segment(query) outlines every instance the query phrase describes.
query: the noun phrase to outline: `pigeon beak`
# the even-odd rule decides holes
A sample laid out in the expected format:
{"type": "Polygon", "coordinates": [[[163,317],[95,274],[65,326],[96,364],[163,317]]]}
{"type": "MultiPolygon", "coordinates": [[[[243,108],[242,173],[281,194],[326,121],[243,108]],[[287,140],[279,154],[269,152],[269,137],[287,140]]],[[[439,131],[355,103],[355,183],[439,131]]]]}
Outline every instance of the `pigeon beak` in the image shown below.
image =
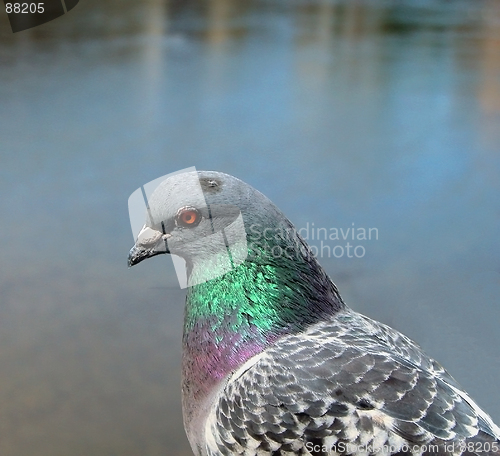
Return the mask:
{"type": "Polygon", "coordinates": [[[135,244],[129,252],[128,261],[128,266],[130,267],[135,265],[148,258],[161,254],[170,253],[168,248],[167,241],[172,235],[168,233],[163,234],[162,232],[153,229],[144,225],[138,236],[135,244]]]}

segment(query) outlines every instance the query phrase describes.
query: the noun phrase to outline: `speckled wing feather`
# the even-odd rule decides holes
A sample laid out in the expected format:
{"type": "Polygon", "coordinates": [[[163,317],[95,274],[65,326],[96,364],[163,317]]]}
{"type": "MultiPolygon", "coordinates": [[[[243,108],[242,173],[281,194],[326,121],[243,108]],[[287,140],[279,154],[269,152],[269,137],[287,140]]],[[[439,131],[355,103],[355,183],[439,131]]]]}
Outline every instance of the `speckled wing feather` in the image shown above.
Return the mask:
{"type": "Polygon", "coordinates": [[[441,366],[426,356],[416,344],[396,331],[351,311],[346,311],[329,321],[317,324],[301,334],[285,337],[275,345],[253,359],[231,377],[215,401],[205,428],[207,455],[311,455],[344,454],[462,454],[464,448],[464,454],[499,455],[498,429],[441,366]]]}

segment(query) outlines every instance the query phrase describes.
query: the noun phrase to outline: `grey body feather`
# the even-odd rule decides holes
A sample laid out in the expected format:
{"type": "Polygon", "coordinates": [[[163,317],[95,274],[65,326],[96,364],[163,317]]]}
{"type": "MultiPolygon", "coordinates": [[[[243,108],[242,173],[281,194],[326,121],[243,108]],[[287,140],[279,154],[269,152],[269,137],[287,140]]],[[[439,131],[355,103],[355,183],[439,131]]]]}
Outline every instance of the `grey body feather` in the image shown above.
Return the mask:
{"type": "Polygon", "coordinates": [[[317,324],[303,334],[287,336],[250,362],[248,368],[235,373],[221,390],[207,419],[205,433],[206,446],[199,455],[302,455],[367,454],[477,454],[490,455],[499,454],[498,429],[487,415],[482,413],[451,376],[407,337],[392,329],[347,309],[331,320],[317,324]]]}

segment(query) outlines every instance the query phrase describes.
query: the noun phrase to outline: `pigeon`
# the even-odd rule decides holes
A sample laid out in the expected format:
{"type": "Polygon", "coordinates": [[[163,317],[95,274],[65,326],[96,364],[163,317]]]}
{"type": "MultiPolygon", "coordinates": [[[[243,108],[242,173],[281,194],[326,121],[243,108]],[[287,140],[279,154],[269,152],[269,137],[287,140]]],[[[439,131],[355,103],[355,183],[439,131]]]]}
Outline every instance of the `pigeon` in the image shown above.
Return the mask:
{"type": "Polygon", "coordinates": [[[249,185],[230,175],[213,171],[194,171],[172,175],[161,182],[150,196],[144,226],[129,254],[129,267],[155,255],[172,254],[184,258],[188,283],[184,318],[182,368],[182,397],[184,428],[195,456],[328,455],[500,455],[500,429],[443,367],[423,352],[419,345],[394,329],[351,310],[304,240],[286,217],[269,199],[249,185]]]}

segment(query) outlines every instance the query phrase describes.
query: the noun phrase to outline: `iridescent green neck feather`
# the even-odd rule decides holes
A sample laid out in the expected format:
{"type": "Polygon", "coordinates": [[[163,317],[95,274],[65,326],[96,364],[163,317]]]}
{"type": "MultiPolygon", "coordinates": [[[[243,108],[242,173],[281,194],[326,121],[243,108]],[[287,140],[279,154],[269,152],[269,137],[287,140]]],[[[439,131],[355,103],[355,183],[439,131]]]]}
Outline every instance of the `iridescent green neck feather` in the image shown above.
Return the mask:
{"type": "MultiPolygon", "coordinates": [[[[187,395],[197,399],[206,395],[212,387],[245,362],[284,335],[303,331],[307,326],[329,318],[344,307],[338,291],[311,253],[306,245],[290,224],[290,230],[285,234],[277,232],[275,228],[267,231],[267,237],[248,234],[248,256],[246,261],[223,275],[190,288],[187,297],[184,328],[184,388],[187,395]]],[[[213,267],[208,260],[200,267],[213,267]]]]}

